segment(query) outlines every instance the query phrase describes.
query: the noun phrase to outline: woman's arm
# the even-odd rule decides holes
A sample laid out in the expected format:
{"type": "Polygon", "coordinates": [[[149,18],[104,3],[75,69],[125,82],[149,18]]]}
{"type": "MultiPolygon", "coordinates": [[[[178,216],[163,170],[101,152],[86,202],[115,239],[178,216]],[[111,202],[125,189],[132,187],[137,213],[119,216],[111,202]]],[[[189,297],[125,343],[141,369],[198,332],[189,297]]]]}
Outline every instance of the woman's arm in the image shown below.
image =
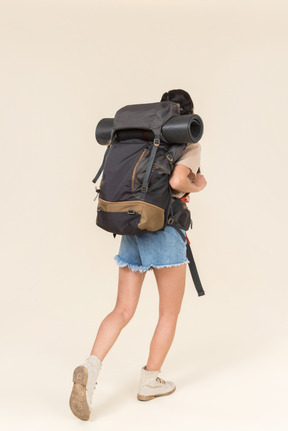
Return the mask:
{"type": "Polygon", "coordinates": [[[205,177],[200,173],[196,174],[195,180],[191,180],[194,176],[189,168],[181,164],[177,164],[174,168],[171,177],[169,181],[171,188],[179,192],[188,193],[199,192],[205,188],[207,184],[205,177]]]}

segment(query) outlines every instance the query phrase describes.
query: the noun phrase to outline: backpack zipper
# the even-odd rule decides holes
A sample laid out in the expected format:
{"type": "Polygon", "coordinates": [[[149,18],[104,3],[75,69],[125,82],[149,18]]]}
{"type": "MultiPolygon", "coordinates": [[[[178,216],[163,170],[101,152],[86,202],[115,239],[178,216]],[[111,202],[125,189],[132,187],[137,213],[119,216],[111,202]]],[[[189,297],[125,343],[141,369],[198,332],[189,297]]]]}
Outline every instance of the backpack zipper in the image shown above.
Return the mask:
{"type": "Polygon", "coordinates": [[[146,147],[140,156],[133,170],[132,179],[131,186],[132,190],[134,188],[134,184],[136,172],[136,170],[142,158],[147,150],[146,147]]]}

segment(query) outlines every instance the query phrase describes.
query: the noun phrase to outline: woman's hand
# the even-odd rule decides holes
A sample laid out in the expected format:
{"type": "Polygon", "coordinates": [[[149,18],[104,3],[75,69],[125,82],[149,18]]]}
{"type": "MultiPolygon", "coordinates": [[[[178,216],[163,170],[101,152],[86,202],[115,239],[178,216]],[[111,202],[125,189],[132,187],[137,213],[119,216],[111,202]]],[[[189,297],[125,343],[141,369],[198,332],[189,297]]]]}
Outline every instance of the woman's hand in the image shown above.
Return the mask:
{"type": "Polygon", "coordinates": [[[189,168],[181,164],[177,164],[174,169],[171,177],[169,182],[171,187],[178,192],[187,193],[199,192],[205,188],[207,184],[205,177],[199,173],[194,176],[189,168]]]}
{"type": "Polygon", "coordinates": [[[207,183],[207,182],[205,178],[201,173],[197,173],[196,176],[196,177],[193,182],[194,186],[195,184],[197,188],[198,186],[199,191],[203,190],[206,187],[207,183]]]}

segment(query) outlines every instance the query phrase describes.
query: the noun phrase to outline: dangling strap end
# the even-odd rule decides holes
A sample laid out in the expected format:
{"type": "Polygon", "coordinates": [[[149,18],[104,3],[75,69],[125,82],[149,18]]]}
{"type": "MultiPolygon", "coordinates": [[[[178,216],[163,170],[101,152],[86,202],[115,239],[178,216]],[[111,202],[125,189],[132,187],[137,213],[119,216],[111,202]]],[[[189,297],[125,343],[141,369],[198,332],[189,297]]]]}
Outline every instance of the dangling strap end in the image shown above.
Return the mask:
{"type": "Polygon", "coordinates": [[[186,245],[187,249],[187,257],[190,263],[189,262],[189,267],[194,284],[198,294],[198,296],[202,296],[206,294],[205,293],[200,280],[196,266],[193,256],[191,248],[189,244],[186,245]]]}

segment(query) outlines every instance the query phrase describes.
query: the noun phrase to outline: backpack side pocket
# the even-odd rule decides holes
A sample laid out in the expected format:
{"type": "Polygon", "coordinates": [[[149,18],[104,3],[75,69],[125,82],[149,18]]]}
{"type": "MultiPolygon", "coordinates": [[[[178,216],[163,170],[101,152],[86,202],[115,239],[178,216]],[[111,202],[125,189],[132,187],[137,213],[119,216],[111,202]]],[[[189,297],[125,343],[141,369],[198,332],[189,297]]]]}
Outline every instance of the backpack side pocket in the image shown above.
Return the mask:
{"type": "Polygon", "coordinates": [[[191,227],[192,229],[193,223],[191,217],[191,213],[186,204],[183,202],[178,198],[174,198],[174,200],[172,204],[173,217],[174,223],[178,225],[178,226],[186,231],[191,227]]]}

